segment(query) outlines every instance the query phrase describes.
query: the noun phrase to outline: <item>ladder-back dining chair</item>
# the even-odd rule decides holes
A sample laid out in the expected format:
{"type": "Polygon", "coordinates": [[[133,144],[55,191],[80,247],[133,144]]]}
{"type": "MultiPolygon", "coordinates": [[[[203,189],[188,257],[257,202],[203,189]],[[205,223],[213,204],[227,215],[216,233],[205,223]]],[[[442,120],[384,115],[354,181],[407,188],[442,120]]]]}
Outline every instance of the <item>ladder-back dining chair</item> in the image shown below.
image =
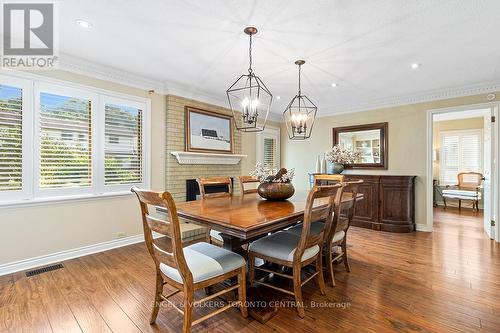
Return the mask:
{"type": "Polygon", "coordinates": [[[136,194],[140,204],[146,246],[155,264],[156,274],[156,286],[154,303],[150,321],[151,325],[155,322],[162,302],[166,302],[183,315],[183,332],[190,332],[191,327],[235,305],[239,305],[243,317],[247,317],[246,298],[246,286],[245,282],[246,266],[245,260],[240,255],[208,243],[201,242],[182,248],[180,227],[175,203],[169,192],[160,193],[132,188],[132,192],[136,194]],[[239,302],[232,302],[198,319],[193,320],[193,309],[205,302],[235,289],[238,289],[239,302]],[[196,301],[194,299],[194,292],[199,289],[205,288],[237,276],[237,283],[216,293],[196,301]],[[149,206],[166,208],[166,219],[164,220],[150,215],[149,206]],[[167,248],[153,238],[152,231],[162,234],[167,237],[171,244],[171,249],[167,248]],[[176,306],[169,298],[179,292],[183,293],[184,303],[183,310],[176,306]],[[166,283],[176,289],[167,295],[163,295],[163,288],[166,283]]]}
{"type": "Polygon", "coordinates": [[[363,179],[358,181],[346,182],[343,183],[343,198],[341,203],[336,211],[338,218],[335,222],[334,226],[330,229],[330,233],[325,239],[325,244],[324,248],[328,271],[330,275],[332,286],[335,286],[335,280],[333,267],[333,263],[342,258],[346,271],[350,273],[350,267],[347,254],[347,233],[353,219],[357,200],[357,196],[359,192],[359,186],[363,183],[363,179]],[[335,253],[335,249],[337,249],[340,248],[340,253],[335,253]],[[345,215],[341,213],[345,211],[345,215]]]}
{"type": "Polygon", "coordinates": [[[257,188],[245,188],[245,184],[257,184],[261,182],[255,177],[251,176],[240,176],[238,177],[240,186],[240,191],[242,195],[247,194],[253,193],[257,193],[257,188]]]}
{"type": "Polygon", "coordinates": [[[314,176],[314,185],[328,185],[340,183],[343,183],[345,179],[345,175],[335,174],[317,174],[315,175],[314,176]]]}
{"type": "MultiPolygon", "coordinates": [[[[213,198],[214,197],[231,196],[233,193],[233,189],[232,182],[230,177],[210,177],[206,178],[196,178],[198,184],[200,193],[201,199],[213,198]],[[216,186],[224,190],[215,192],[207,193],[207,189],[216,186]],[[224,189],[227,188],[227,190],[224,189]]],[[[213,243],[219,246],[223,246],[223,238],[218,231],[207,228],[206,237],[206,242],[213,243]]]]}
{"type": "Polygon", "coordinates": [[[301,235],[297,235],[286,231],[281,231],[261,238],[251,243],[248,248],[249,278],[251,283],[260,284],[294,296],[299,317],[303,318],[305,315],[302,298],[302,286],[316,276],[321,293],[325,296],[325,289],[322,264],[322,251],[324,240],[324,234],[331,226],[334,203],[337,198],[337,193],[341,188],[341,184],[326,186],[314,186],[310,191],[307,198],[303,219],[301,235]],[[255,270],[259,270],[282,277],[293,280],[293,291],[288,290],[272,284],[265,281],[266,277],[255,280],[255,270]],[[292,276],[266,268],[255,266],[255,257],[278,265],[292,268],[293,272],[292,276]],[[315,263],[316,271],[302,281],[302,267],[315,263]],[[311,232],[311,222],[325,219],[324,229],[316,233],[311,232]],[[316,208],[314,207],[318,199],[324,201],[316,208]]]}

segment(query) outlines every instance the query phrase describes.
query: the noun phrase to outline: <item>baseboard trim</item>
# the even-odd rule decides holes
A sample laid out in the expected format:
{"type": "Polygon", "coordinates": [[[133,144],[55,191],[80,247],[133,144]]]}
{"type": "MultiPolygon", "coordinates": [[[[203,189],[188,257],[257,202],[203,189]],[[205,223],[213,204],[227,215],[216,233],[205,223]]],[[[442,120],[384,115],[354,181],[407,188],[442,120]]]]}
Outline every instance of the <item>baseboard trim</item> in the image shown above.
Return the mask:
{"type": "MultiPolygon", "coordinates": [[[[123,238],[86,246],[37,257],[0,265],[0,276],[17,272],[62,261],[84,256],[117,248],[138,243],[143,242],[144,238],[143,234],[123,238]]],[[[154,236],[160,236],[159,234],[154,236]]]]}
{"type": "Polygon", "coordinates": [[[427,232],[431,232],[433,231],[433,227],[425,224],[426,225],[422,224],[416,224],[416,230],[418,231],[427,232]]]}

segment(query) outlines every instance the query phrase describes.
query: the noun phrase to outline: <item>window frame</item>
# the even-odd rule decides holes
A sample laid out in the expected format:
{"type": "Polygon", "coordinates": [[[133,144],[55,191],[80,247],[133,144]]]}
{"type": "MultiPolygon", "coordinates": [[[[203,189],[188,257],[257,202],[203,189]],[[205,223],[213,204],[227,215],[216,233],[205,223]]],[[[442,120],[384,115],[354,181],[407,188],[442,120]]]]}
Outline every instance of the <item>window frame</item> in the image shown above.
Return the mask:
{"type": "Polygon", "coordinates": [[[453,182],[446,182],[444,178],[444,170],[446,170],[443,149],[443,141],[446,136],[458,136],[459,138],[458,156],[459,164],[459,172],[467,172],[465,171],[461,171],[462,161],[462,141],[461,139],[463,135],[478,134],[480,138],[479,170],[478,172],[482,172],[484,161],[484,130],[481,128],[474,129],[455,130],[447,131],[440,131],[439,134],[440,145],[439,148],[439,182],[441,186],[450,185],[457,185],[458,180],[456,180],[452,183],[453,182]]]}
{"type": "Polygon", "coordinates": [[[280,141],[281,131],[279,127],[270,126],[266,126],[266,128],[262,131],[257,133],[256,138],[256,163],[263,163],[264,159],[264,139],[267,138],[275,139],[276,141],[277,152],[276,156],[277,160],[277,164],[276,168],[279,170],[281,166],[281,150],[280,141]]]}
{"type": "Polygon", "coordinates": [[[0,207],[30,206],[49,202],[76,201],[115,196],[131,195],[130,188],[134,186],[150,188],[151,160],[151,99],[107,90],[63,80],[48,78],[36,74],[26,73],[6,73],[0,69],[0,84],[22,88],[23,135],[22,140],[22,190],[10,191],[0,191],[0,207]],[[40,130],[39,126],[40,92],[44,92],[80,98],[91,98],[91,118],[92,148],[91,152],[92,164],[92,185],[87,188],[80,187],[60,189],[39,189],[39,172],[40,130]],[[143,166],[143,176],[142,183],[120,185],[104,188],[104,131],[104,101],[118,101],[122,104],[134,106],[139,105],[143,112],[142,122],[143,166]]]}

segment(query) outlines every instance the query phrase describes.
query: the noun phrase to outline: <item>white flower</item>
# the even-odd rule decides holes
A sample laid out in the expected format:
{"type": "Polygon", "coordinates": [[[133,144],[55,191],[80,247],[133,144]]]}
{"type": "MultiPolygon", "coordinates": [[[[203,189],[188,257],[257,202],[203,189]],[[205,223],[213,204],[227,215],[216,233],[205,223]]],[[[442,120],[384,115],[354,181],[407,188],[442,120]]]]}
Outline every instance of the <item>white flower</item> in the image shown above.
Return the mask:
{"type": "Polygon", "coordinates": [[[350,149],[341,147],[340,145],[335,145],[331,151],[327,152],[325,158],[328,162],[332,163],[349,164],[355,163],[360,160],[361,154],[359,151],[353,151],[350,149]]]}

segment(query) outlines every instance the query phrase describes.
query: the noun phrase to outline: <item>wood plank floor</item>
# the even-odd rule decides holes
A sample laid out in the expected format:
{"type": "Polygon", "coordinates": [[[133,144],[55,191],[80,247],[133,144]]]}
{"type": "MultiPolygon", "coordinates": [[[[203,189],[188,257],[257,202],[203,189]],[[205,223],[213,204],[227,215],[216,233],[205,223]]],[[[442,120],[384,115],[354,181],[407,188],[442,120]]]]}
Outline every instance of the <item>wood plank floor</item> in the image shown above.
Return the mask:
{"type": "MultiPolygon", "coordinates": [[[[351,227],[348,238],[351,273],[346,273],[342,264],[336,267],[336,288],[327,287],[327,295],[322,297],[313,281],[304,287],[304,297],[306,305],[306,318],[299,319],[294,308],[280,307],[278,314],[264,325],[253,320],[241,318],[237,309],[232,309],[193,328],[193,332],[399,332],[500,332],[500,246],[484,237],[482,229],[482,217],[465,210],[459,214],[450,208],[446,213],[439,207],[435,212],[435,231],[431,233],[392,234],[351,227]]],[[[154,291],[154,273],[153,264],[143,244],[139,244],[63,262],[66,268],[28,278],[22,272],[0,277],[0,332],[179,332],[182,327],[182,319],[174,309],[166,307],[162,308],[156,325],[150,326],[148,322],[154,291]]],[[[292,300],[288,296],[269,291],[270,299],[292,300]]],[[[206,314],[209,309],[198,309],[196,315],[206,314]]]]}

